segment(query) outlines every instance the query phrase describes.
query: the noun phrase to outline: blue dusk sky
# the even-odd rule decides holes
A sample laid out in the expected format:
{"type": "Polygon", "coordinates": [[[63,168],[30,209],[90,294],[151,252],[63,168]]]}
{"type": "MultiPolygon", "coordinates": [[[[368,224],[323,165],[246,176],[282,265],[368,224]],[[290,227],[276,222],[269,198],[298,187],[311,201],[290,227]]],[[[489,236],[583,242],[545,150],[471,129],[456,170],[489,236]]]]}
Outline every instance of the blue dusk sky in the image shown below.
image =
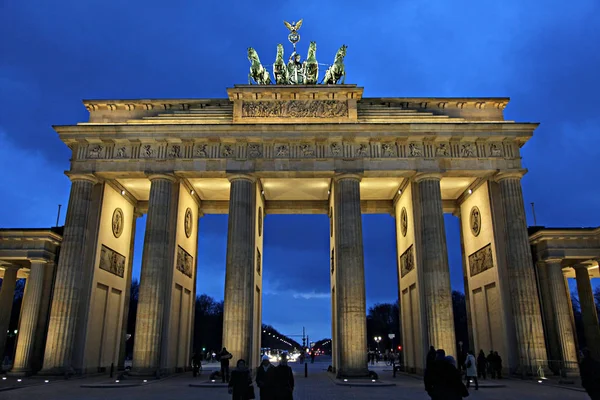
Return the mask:
{"type": "MultiPolygon", "coordinates": [[[[291,51],[283,21],[304,18],[299,49],[304,58],[309,40],[316,40],[318,62],[330,63],[341,43],[348,45],[346,82],[364,87],[364,97],[443,96],[508,96],[512,99],[505,111],[507,119],[542,124],[522,150],[524,166],[530,170],[522,181],[529,225],[534,223],[528,203],[535,202],[538,225],[579,227],[600,225],[600,189],[598,167],[600,156],[600,81],[598,77],[600,69],[600,4],[597,0],[491,1],[471,0],[303,2],[270,1],[190,1],[31,0],[0,1],[0,227],[47,227],[55,224],[57,205],[63,204],[62,225],[71,184],[62,172],[69,168],[70,152],[50,126],[54,124],[74,124],[89,117],[80,100],[102,98],[199,98],[226,97],[226,87],[247,83],[248,66],[246,48],[254,46],[265,65],[273,63],[277,43],[286,43],[286,55],[291,51]]],[[[329,257],[328,218],[324,215],[286,216],[268,215],[265,221],[264,267],[264,322],[275,326],[284,334],[300,334],[303,325],[313,339],[330,336],[329,257]]],[[[391,302],[397,299],[396,257],[394,219],[388,215],[363,216],[367,303],[391,302]]],[[[207,215],[200,220],[198,292],[223,299],[227,216],[207,215]]],[[[458,220],[447,215],[446,224],[452,287],[463,291],[458,220]]],[[[145,218],[139,220],[133,275],[139,277],[145,218]]]]}

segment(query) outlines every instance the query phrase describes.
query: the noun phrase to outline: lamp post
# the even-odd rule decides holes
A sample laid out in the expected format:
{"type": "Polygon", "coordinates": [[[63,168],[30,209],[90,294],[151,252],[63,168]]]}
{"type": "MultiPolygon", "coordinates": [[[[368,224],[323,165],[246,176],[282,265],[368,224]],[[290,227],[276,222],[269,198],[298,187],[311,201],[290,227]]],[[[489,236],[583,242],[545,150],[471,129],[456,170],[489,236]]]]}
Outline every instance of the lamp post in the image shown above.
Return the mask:
{"type": "Polygon", "coordinates": [[[381,336],[375,336],[374,339],[376,341],[377,345],[377,351],[379,351],[379,344],[382,339],[381,336]]]}

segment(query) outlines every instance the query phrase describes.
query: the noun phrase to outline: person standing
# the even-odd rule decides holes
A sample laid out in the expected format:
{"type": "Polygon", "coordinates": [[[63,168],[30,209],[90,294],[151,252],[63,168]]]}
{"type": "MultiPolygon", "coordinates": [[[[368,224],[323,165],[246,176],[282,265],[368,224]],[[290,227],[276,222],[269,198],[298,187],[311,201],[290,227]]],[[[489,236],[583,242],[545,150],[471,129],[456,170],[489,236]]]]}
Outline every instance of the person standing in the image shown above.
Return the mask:
{"type": "Polygon", "coordinates": [[[582,350],[583,359],[580,363],[580,374],[582,387],[584,388],[592,400],[600,400],[600,362],[592,358],[590,350],[586,348],[582,350]]]}
{"type": "Polygon", "coordinates": [[[232,357],[232,354],[227,351],[226,347],[223,347],[223,348],[220,353],[219,352],[218,358],[220,362],[221,369],[222,383],[229,382],[230,374],[229,365],[229,361],[232,357]]]}
{"type": "Polygon", "coordinates": [[[245,360],[241,359],[236,362],[236,368],[231,373],[231,379],[229,380],[228,389],[229,394],[232,394],[232,400],[247,400],[255,397],[250,395],[253,391],[252,381],[249,369],[246,366],[245,360]]]}
{"type": "Polygon", "coordinates": [[[256,382],[259,389],[260,397],[261,400],[270,400],[273,398],[272,391],[272,373],[273,365],[271,364],[267,355],[263,355],[262,358],[261,365],[257,368],[256,377],[256,382]]]}
{"type": "Polygon", "coordinates": [[[273,400],[293,400],[294,380],[292,369],[287,365],[287,354],[285,351],[281,356],[281,361],[277,367],[272,368],[272,386],[273,400]]]}
{"type": "Polygon", "coordinates": [[[495,351],[494,354],[494,366],[497,379],[501,379],[502,377],[502,359],[499,355],[497,351],[495,351]]]}
{"type": "Polygon", "coordinates": [[[486,379],[487,362],[485,354],[481,348],[477,358],[477,366],[478,378],[486,379]]]}
{"type": "Polygon", "coordinates": [[[200,370],[201,366],[201,361],[202,357],[200,353],[196,352],[193,355],[191,360],[193,373],[193,377],[197,376],[200,370]]]}
{"type": "Polygon", "coordinates": [[[478,390],[478,377],[477,362],[474,355],[471,349],[467,354],[466,359],[464,364],[466,372],[466,388],[469,389],[471,380],[474,380],[475,384],[475,390],[478,390]]]}
{"type": "Polygon", "coordinates": [[[436,360],[436,351],[434,347],[435,346],[430,346],[429,352],[427,353],[426,360],[426,369],[428,369],[429,368],[431,363],[436,360]]]}
{"type": "Polygon", "coordinates": [[[489,374],[491,379],[495,379],[496,377],[495,360],[495,356],[492,350],[490,350],[490,352],[487,357],[486,359],[487,363],[488,371],[489,374]]]}

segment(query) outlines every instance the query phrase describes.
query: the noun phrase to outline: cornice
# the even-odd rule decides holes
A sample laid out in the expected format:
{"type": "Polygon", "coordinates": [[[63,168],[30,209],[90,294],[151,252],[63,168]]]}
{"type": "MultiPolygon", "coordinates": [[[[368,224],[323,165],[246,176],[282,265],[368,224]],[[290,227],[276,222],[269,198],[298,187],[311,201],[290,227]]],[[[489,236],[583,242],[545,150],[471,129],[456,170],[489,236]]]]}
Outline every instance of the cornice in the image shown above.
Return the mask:
{"type": "Polygon", "coordinates": [[[562,229],[558,228],[542,229],[536,232],[529,237],[530,243],[535,244],[542,241],[561,240],[581,240],[600,239],[600,227],[592,230],[583,228],[581,229],[562,229]]]}

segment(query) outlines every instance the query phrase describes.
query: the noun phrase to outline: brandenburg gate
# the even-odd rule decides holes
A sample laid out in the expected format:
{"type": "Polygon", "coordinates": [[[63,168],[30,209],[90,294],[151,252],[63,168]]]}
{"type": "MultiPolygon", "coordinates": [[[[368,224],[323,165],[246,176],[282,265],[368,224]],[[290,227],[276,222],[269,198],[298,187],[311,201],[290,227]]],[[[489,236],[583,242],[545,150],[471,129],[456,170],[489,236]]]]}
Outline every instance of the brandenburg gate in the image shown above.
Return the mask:
{"type": "Polygon", "coordinates": [[[147,213],[132,370],[141,373],[172,372],[185,367],[190,359],[197,262],[203,258],[197,251],[198,225],[202,214],[228,213],[228,227],[223,344],[237,357],[259,364],[262,285],[263,220],[267,214],[326,213],[330,218],[333,363],[340,376],[367,375],[367,344],[363,246],[361,213],[388,213],[396,217],[398,268],[405,364],[421,371],[429,344],[455,354],[456,347],[443,213],[460,215],[466,282],[472,316],[476,316],[478,337],[490,337],[484,345],[500,352],[511,367],[522,366],[525,360],[546,359],[545,341],[526,224],[520,180],[524,173],[519,151],[538,125],[504,120],[507,98],[362,98],[363,89],[354,85],[235,85],[224,99],[88,100],[89,121],[70,126],[54,126],[62,141],[73,150],[69,175],[72,185],[53,298],[42,373],[95,370],[118,360],[123,344],[136,218],[147,213]]]}
{"type": "MultiPolygon", "coordinates": [[[[344,83],[346,46],[341,46],[321,85],[317,83],[316,43],[311,42],[307,60],[301,64],[295,50],[287,66],[283,61],[283,48],[280,44],[272,81],[253,48],[248,49],[250,79],[259,84],[237,85],[227,90],[227,98],[197,99],[85,100],[89,121],[55,128],[61,140],[73,151],[68,175],[72,184],[64,231],[0,232],[0,265],[4,276],[0,304],[8,304],[19,269],[30,268],[13,373],[27,373],[41,368],[40,374],[89,373],[123,362],[137,217],[147,214],[133,354],[133,374],[154,375],[185,370],[191,356],[197,266],[204,256],[198,253],[198,225],[204,214],[228,214],[223,343],[236,359],[245,358],[251,367],[259,364],[262,312],[263,219],[269,214],[328,214],[330,221],[330,265],[333,367],[339,377],[367,376],[367,359],[365,279],[361,214],[384,213],[395,217],[404,365],[410,370],[422,373],[430,344],[455,355],[456,347],[444,212],[460,217],[463,269],[472,348],[499,351],[511,372],[533,370],[551,354],[566,362],[577,362],[567,286],[561,271],[576,262],[578,284],[585,281],[586,317],[592,322],[588,268],[596,268],[600,251],[590,250],[581,260],[551,232],[534,234],[537,264],[541,266],[543,315],[525,215],[521,183],[524,172],[519,149],[531,138],[538,124],[505,120],[504,113],[508,98],[363,98],[363,88],[344,83]],[[38,333],[47,324],[45,343],[38,333]]],[[[294,50],[301,22],[288,25],[294,50]]],[[[590,344],[600,333],[589,323],[590,344]]],[[[0,333],[6,321],[6,311],[0,312],[0,333]]]]}

